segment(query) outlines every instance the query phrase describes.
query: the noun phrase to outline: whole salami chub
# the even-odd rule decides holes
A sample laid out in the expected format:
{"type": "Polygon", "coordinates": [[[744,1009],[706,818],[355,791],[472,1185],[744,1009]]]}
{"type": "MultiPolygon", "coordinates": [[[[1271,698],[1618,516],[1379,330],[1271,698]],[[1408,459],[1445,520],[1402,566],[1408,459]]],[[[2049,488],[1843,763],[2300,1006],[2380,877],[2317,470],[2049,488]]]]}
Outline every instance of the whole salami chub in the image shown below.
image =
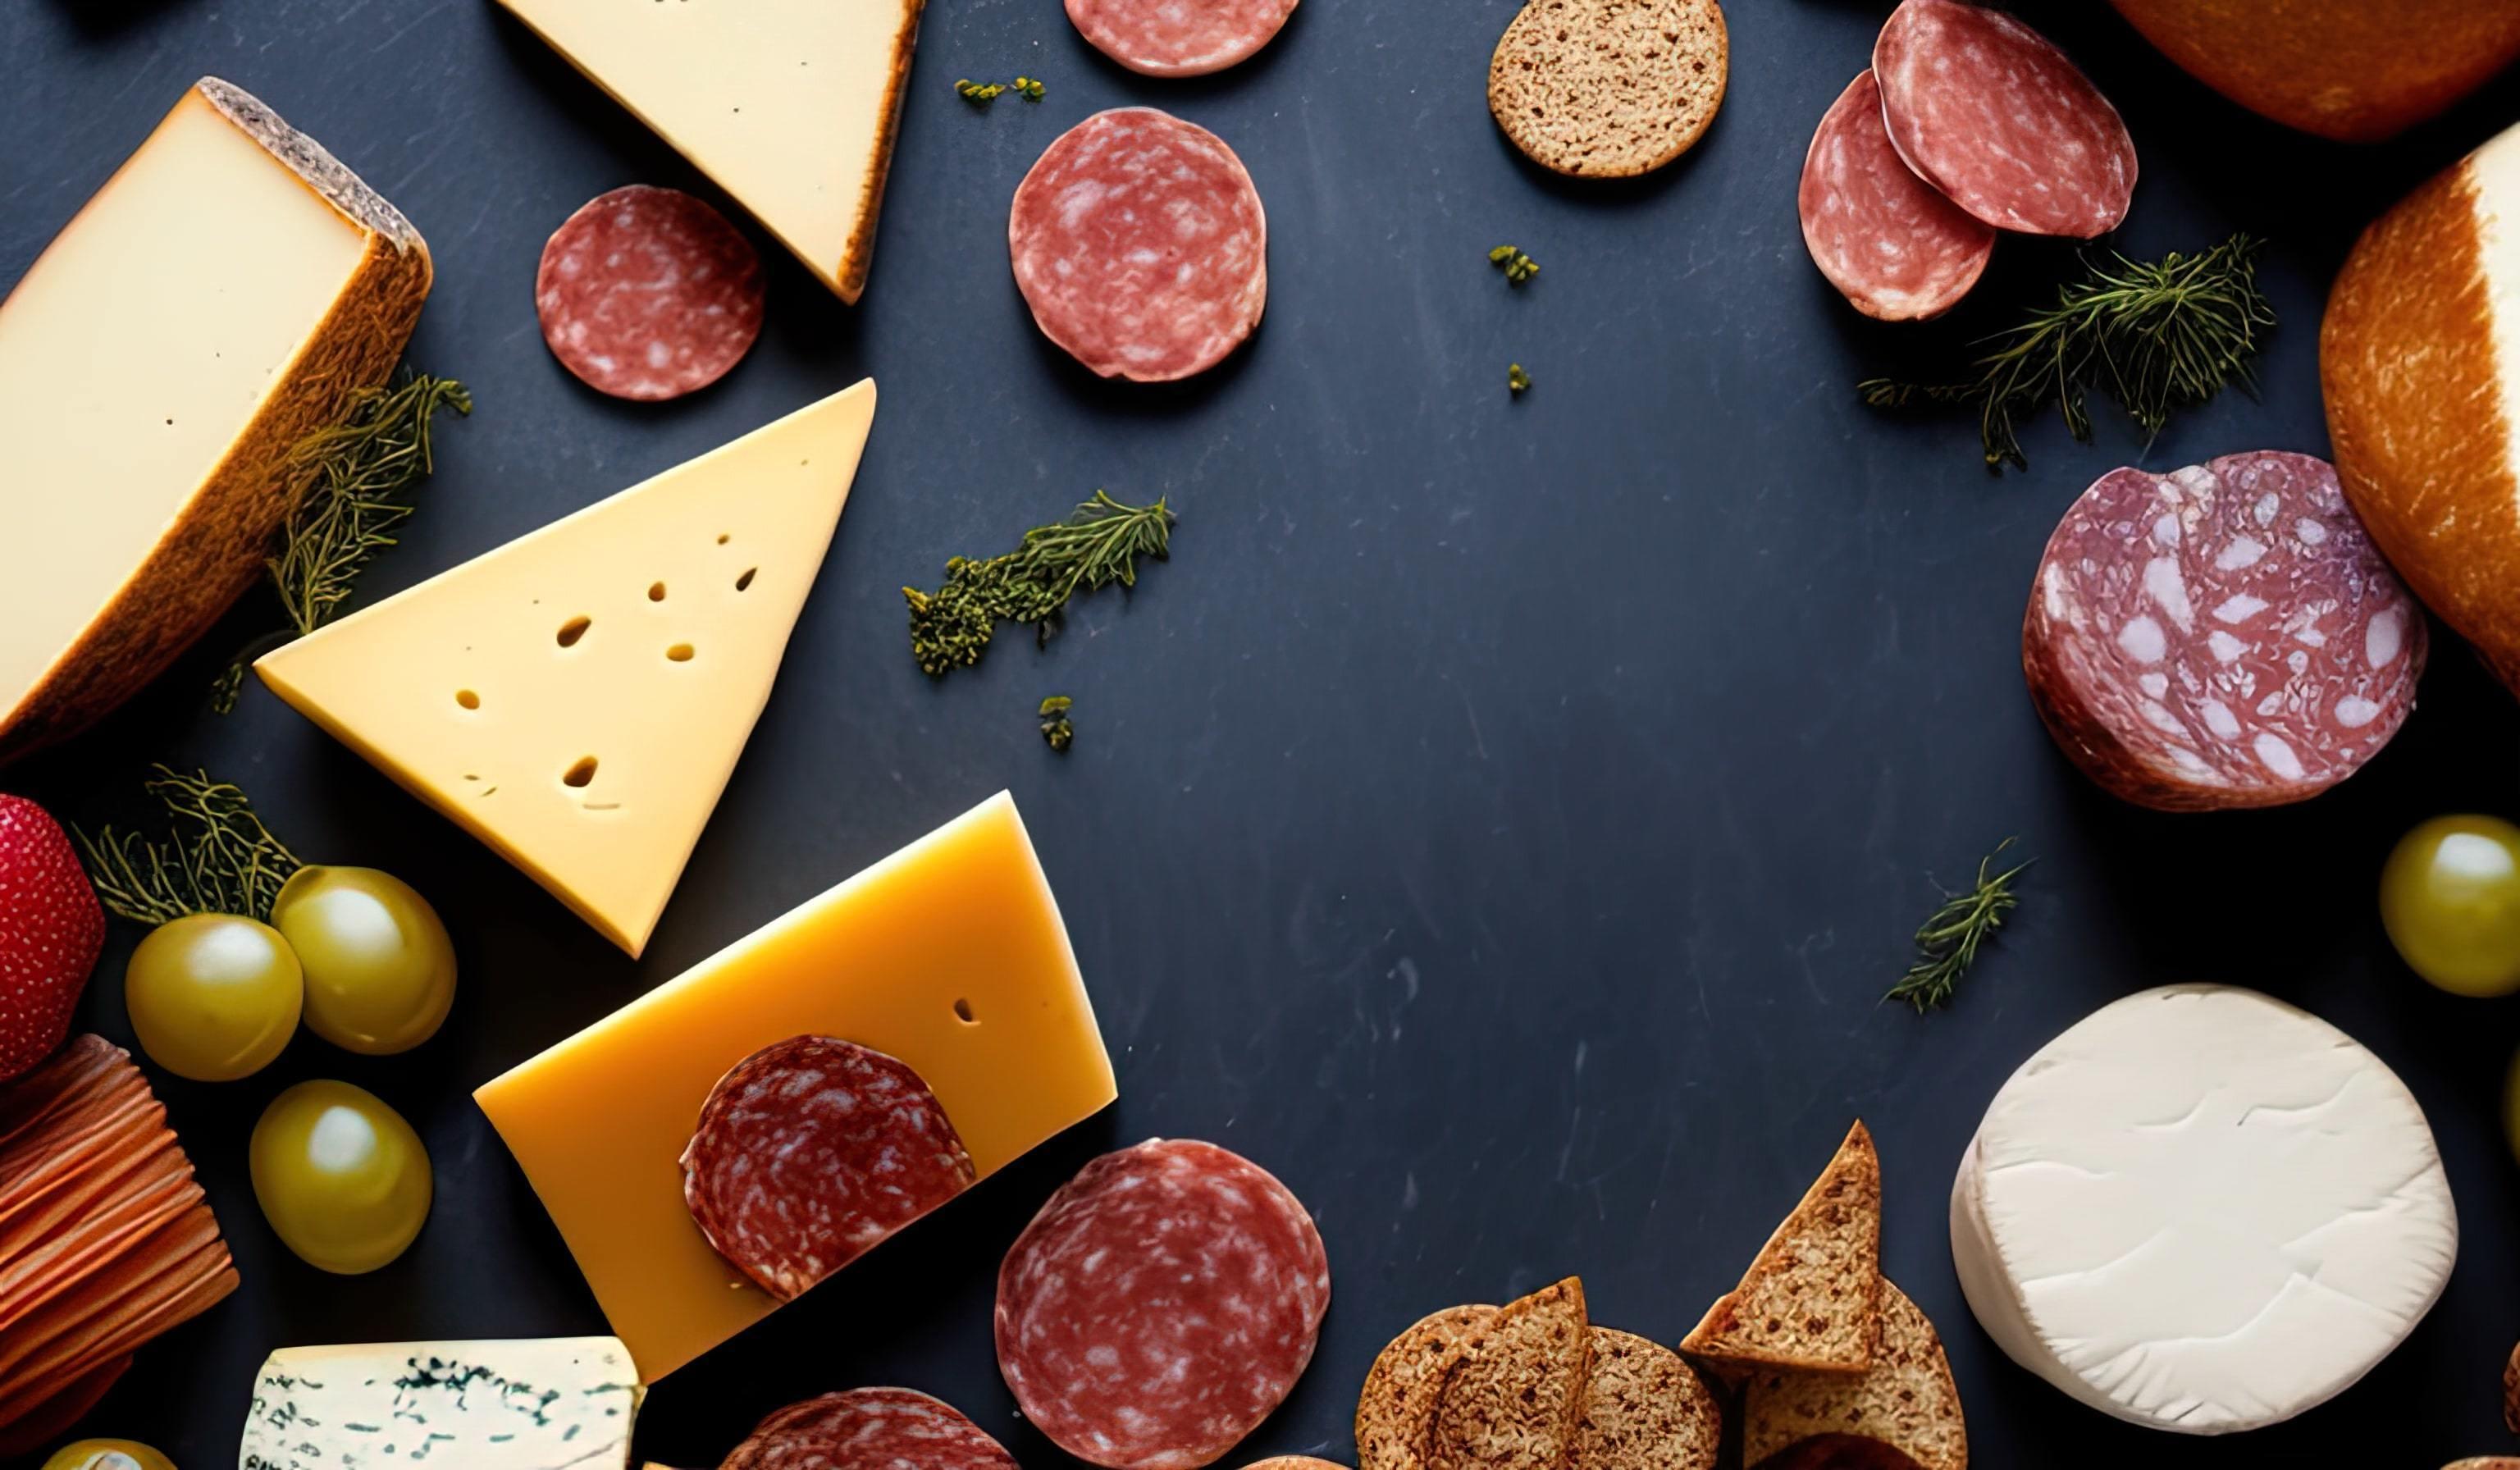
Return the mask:
{"type": "Polygon", "coordinates": [[[1267,1170],[1206,1142],[1156,1139],[1096,1159],[1055,1194],[1011,1249],[999,1275],[995,1319],[997,1355],[1003,1375],[1026,1417],[1070,1454],[1112,1470],[1192,1470],[1219,1459],[1278,1408],[1310,1362],[1331,1291],[1322,1239],[1302,1204],[1267,1170]]]}
{"type": "Polygon", "coordinates": [[[1893,149],[1882,119],[1879,86],[1869,70],[1856,77],[1821,121],[1808,152],[1797,196],[1801,224],[1808,250],[1823,275],[1865,315],[1888,321],[1927,320],[1951,309],[1975,286],[1991,257],[1997,233],[1917,177],[1893,149]]]}
{"type": "Polygon", "coordinates": [[[2116,109],[2051,42],[2009,15],[1958,0],[1904,0],[1878,34],[1873,59],[1886,127],[1894,147],[1914,172],[1970,214],[1991,226],[2027,234],[2093,238],[2114,228],[2126,215],[2138,171],[2133,142],[2116,109]]]}
{"type": "Polygon", "coordinates": [[[857,1043],[802,1035],[768,1047],[733,1067],[710,1092],[683,1160],[686,1204],[710,1245],[763,1289],[784,1300],[792,1299],[900,1228],[968,1187],[976,1172],[950,1119],[917,1072],[897,1059],[857,1043]]]}
{"type": "Polygon", "coordinates": [[[921,1392],[900,1388],[864,1388],[824,1395],[773,1412],[721,1463],[720,1470],[1018,1470],[1012,1456],[993,1438],[951,1405],[921,1392]]]}
{"type": "Polygon", "coordinates": [[[1271,41],[1294,12],[1297,0],[1065,0],[1066,14],[1082,36],[1109,59],[1132,70],[1152,76],[1177,77],[1210,74],[1247,59],[1271,41]]]}
{"type": "Polygon", "coordinates": [[[704,201],[675,190],[631,185],[600,196],[572,214],[547,243],[536,279],[536,308],[547,343],[560,362],[588,385],[612,396],[649,401],[676,398],[715,382],[749,351],[763,324],[764,287],[757,253],[740,232],[704,201]]]}
{"type": "Polygon", "coordinates": [[[1127,107],[1091,115],[1053,143],[1020,183],[1012,205],[1009,237],[1014,280],[1044,334],[1097,374],[1150,382],[1182,379],[1213,367],[1249,335],[1266,302],[1266,222],[1257,191],[1234,151],[1210,131],[1154,109],[1127,107]]]}
{"type": "Polygon", "coordinates": [[[2047,545],[2025,620],[2022,660],[2036,707],[2061,747],[2095,781],[2129,802],[2172,811],[2258,807],[2303,800],[2349,777],[2386,744],[2410,710],[2428,647],[2425,618],[2347,508],[2332,466],[2296,452],[2232,455],[2166,474],[2122,468],[2100,478],[2073,506],[2047,545]]]}

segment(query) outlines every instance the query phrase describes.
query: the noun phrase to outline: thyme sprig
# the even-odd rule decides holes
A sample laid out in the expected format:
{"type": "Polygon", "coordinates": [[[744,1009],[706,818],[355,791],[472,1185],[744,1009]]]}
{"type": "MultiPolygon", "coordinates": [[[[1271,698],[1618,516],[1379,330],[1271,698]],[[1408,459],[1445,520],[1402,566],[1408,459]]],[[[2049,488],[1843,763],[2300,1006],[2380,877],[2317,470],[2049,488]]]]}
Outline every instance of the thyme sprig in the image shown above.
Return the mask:
{"type": "Polygon", "coordinates": [[[1012,84],[1013,89],[1028,102],[1041,102],[1046,94],[1045,84],[1039,79],[1023,75],[1017,75],[1012,84]]]}
{"type": "Polygon", "coordinates": [[[358,578],[379,551],[395,544],[394,529],[417,509],[409,495],[433,469],[431,421],[442,408],[468,416],[473,404],[468,388],[454,379],[414,373],[391,385],[357,393],[341,423],[307,435],[293,447],[287,463],[292,510],[282,531],[279,550],[265,564],[290,627],[258,640],[226,668],[213,688],[213,710],[224,715],[233,709],[248,666],[260,651],[325,625],[351,594],[358,578]]]}
{"type": "Polygon", "coordinates": [[[1951,894],[1913,935],[1918,957],[1883,999],[1907,1002],[1920,1014],[1947,1004],[1986,940],[2002,926],[2004,914],[2018,904],[2010,883],[2031,864],[2027,860],[1996,874],[1991,872],[1995,863],[2017,839],[2007,837],[1979,864],[1974,887],[1967,892],[1951,894]]]}
{"type": "Polygon", "coordinates": [[[2054,403],[2077,440],[2091,438],[2088,392],[2095,387],[2116,399],[2148,437],[2158,434],[2175,411],[2204,404],[2228,385],[2254,391],[2252,362],[2276,316],[2255,278],[2261,243],[2238,233],[2221,245],[2195,255],[2173,251],[2153,263],[2112,253],[2110,263],[2086,260],[2087,278],[2060,287],[2056,306],[2033,312],[2023,324],[1983,341],[1990,349],[1974,361],[1977,377],[1957,382],[1913,382],[1876,377],[1857,385],[1868,406],[1896,409],[1924,405],[1968,406],[1979,411],[1984,461],[1990,469],[2028,467],[2016,433],[2021,423],[2054,403]]]}
{"type": "Polygon", "coordinates": [[[261,824],[244,790],[231,783],[215,781],[199,770],[187,776],[159,763],[142,789],[164,805],[173,824],[164,840],[155,841],[104,825],[94,835],[72,828],[100,901],[109,913],[152,927],[193,913],[236,913],[266,920],[282,884],[303,865],[261,824]]]}
{"type": "Polygon", "coordinates": [[[1071,696],[1054,695],[1042,700],[1038,710],[1040,730],[1052,751],[1064,752],[1071,746],[1074,733],[1069,715],[1073,702],[1071,696]]]}
{"type": "Polygon", "coordinates": [[[967,79],[958,79],[953,86],[960,97],[977,107],[984,107],[1009,90],[1008,83],[976,83],[967,79]]]}
{"type": "Polygon", "coordinates": [[[1518,396],[1532,385],[1531,379],[1522,365],[1517,362],[1509,364],[1507,381],[1509,391],[1513,395],[1518,396]]]}
{"type": "Polygon", "coordinates": [[[906,587],[912,650],[922,669],[933,677],[981,661],[999,621],[1031,624],[1043,643],[1054,633],[1069,599],[1110,585],[1135,587],[1138,557],[1169,558],[1169,532],[1176,518],[1163,499],[1140,508],[1122,504],[1099,489],[1064,520],[1028,530],[1015,552],[981,560],[957,557],[947,561],[945,582],[932,594],[906,587]]]}
{"type": "Polygon", "coordinates": [[[1487,252],[1490,263],[1499,267],[1509,284],[1519,286],[1536,277],[1540,269],[1538,262],[1518,247],[1510,245],[1502,245],[1487,252]]]}

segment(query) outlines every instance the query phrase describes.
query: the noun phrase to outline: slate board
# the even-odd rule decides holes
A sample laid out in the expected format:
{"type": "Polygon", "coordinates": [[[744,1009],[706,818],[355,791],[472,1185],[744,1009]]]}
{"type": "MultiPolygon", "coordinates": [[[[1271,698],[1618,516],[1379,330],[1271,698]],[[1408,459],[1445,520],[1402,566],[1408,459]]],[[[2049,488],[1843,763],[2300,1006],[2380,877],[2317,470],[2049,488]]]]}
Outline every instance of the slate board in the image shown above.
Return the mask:
{"type": "MultiPolygon", "coordinates": [[[[1484,67],[1511,0],[1313,1],[1253,63],[1198,82],[1139,79],[1088,50],[1052,0],[935,0],[927,14],[869,292],[847,310],[765,243],[773,312],[757,351],[717,388],[662,408],[601,399],[554,365],[535,331],[530,283],[543,238],[587,197],[629,181],[715,191],[488,0],[18,0],[0,8],[0,84],[14,121],[0,163],[0,282],[14,279],[196,75],[220,73],[258,93],[397,200],[432,242],[440,276],[410,360],[472,384],[480,409],[445,429],[429,502],[362,593],[391,592],[872,373],[884,400],[851,504],[770,706],[645,960],[628,962],[539,890],[257,689],[230,719],[204,712],[203,686],[270,609],[243,610],[151,692],[85,739],[0,777],[73,821],[135,817],[145,762],[199,764],[246,785],[299,853],[390,868],[434,899],[459,940],[464,989],[445,1032],[404,1058],[354,1059],[305,1036],[265,1075],[222,1088],[157,1079],[230,1235],[246,1289],[154,1348],[89,1423],[158,1444],[188,1470],[231,1464],[254,1365],[282,1344],[603,1331],[592,1297],[468,1091],[1002,786],[1014,790],[1061,900],[1121,1078],[1121,1102],[652,1395],[642,1456],[706,1468],[767,1409],[849,1384],[907,1383],[951,1399],[1038,1468],[1062,1457],[1017,1419],[991,1358],[989,1309],[996,1260],[1046,1193],[1093,1152],[1154,1134],[1215,1138],[1276,1169],[1320,1216],[1338,1293],[1313,1372],[1244,1450],[1348,1456],[1353,1393],[1379,1345],[1421,1312],[1582,1273],[1602,1321],[1673,1341],[1737,1272],[1859,1113],[1877,1133],[1888,1178],[1887,1267],[1948,1338],[1981,1465],[2048,1467],[2407,1464],[2504,1449],[2496,1377],[2520,1321],[2520,1185],[2498,1115],[2520,1008],[2436,995],[2388,951],[2371,901],[2377,864],[2404,827],[2444,810],[2520,811],[2520,719],[2461,649],[2445,643],[2413,722],[2370,772],[2305,808],[2222,818],[2156,818],[2097,795],[2049,747],[2019,684],[2016,626],[2038,552],[2065,503],[2100,471],[2267,446],[2323,452],[2315,334],[2323,287],[2362,221],[2512,115],[2510,84],[2388,148],[2348,150],[2290,135],[2224,104],[2154,56],[2097,0],[2025,7],[2125,109],[2145,171],[2122,245],[2142,255],[2258,232],[2280,317],[2257,400],[2231,394],[2146,446],[2112,419],[2087,448],[2043,423],[2028,474],[1985,475],[1968,423],[1887,419],[1856,403],[1855,379],[1954,353],[2070,268],[2070,248],[2009,242],[1969,308],[1930,330],[1860,322],[1808,264],[1790,200],[1812,125],[1868,55],[1883,3],[1739,0],[1730,101],[1696,153],[1642,184],[1576,186],[1522,163],[1485,115],[1484,67]],[[2187,979],[2251,983],[2329,1016],[2389,1059],[2427,1106],[2449,1160],[2468,1245],[2446,1299],[2406,1346],[2342,1401],[2238,1445],[2163,1437],[2103,1420],[2007,1363],[1974,1325],[1951,1274],[1944,1215],[1951,1172],[1988,1097],[2032,1048],[2094,1006],[2137,988],[2187,979]],[[1249,164],[1272,221],[1270,313],[1249,348],[1201,380],[1157,390],[1101,383],[1038,338],[1008,277],[1002,222],[1014,182],[1060,128],[1124,102],[1161,105],[1220,131],[1249,164]],[[359,1082],[404,1110],[435,1158],[436,1213],[405,1259],[365,1278],[324,1277],[281,1249],[252,1203],[243,1153],[253,1117],[285,1084],[322,1074],[359,1082]],[[1101,487],[1178,507],[1177,556],[1037,653],[1018,640],[938,686],[908,658],[899,594],[1101,487]],[[1918,917],[2006,834],[2037,858],[2018,915],[1952,1011],[1923,1020],[1879,1002],[1918,917]],[[1049,96],[971,111],[949,83],[1025,71],[1049,96]],[[1052,755],[1031,712],[1051,692],[1075,696],[1076,747],[1052,755]],[[1483,259],[1502,241],[1532,250],[1544,276],[1517,293],[1483,259]],[[1537,384],[1510,402],[1508,359],[1537,384]]],[[[116,977],[136,934],[118,925],[81,1021],[128,1045],[116,977]]]]}

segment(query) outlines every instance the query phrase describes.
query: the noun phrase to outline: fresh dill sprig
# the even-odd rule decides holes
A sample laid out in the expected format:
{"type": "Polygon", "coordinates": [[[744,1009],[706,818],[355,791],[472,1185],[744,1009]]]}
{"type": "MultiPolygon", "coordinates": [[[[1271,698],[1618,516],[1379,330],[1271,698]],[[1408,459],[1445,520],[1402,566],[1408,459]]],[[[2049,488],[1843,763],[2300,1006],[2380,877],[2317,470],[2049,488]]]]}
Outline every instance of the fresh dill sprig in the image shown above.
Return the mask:
{"type": "Polygon", "coordinates": [[[2053,403],[2078,441],[2091,438],[2087,392],[2096,387],[2116,399],[2147,436],[2157,435],[2175,411],[2203,404],[2228,385],[2254,391],[2252,361],[2276,317],[2255,278],[2261,243],[2239,233],[2201,254],[2169,253],[2157,262],[2138,262],[2114,253],[2110,264],[2087,261],[2088,277],[2060,288],[2056,306],[2034,312],[2022,325],[1984,340],[1991,349],[1975,360],[1976,377],[1966,381],[1924,383],[1873,378],[1857,385],[1864,402],[1873,407],[1970,406],[1978,410],[1987,468],[2028,467],[2016,433],[2022,423],[2053,403]]]}
{"type": "Polygon", "coordinates": [[[201,770],[187,776],[159,763],[143,789],[165,806],[174,825],[163,841],[153,841],[104,825],[94,835],[72,828],[100,901],[109,912],[152,927],[193,913],[236,913],[266,920],[282,884],[302,865],[261,823],[241,787],[211,780],[201,770]]]}
{"type": "Polygon", "coordinates": [[[1536,277],[1540,268],[1538,262],[1520,248],[1510,245],[1503,245],[1488,251],[1489,262],[1501,268],[1508,284],[1519,286],[1536,277]]]}
{"type": "Polygon", "coordinates": [[[984,107],[1010,89],[1006,83],[976,83],[967,79],[958,79],[953,86],[960,97],[977,107],[984,107]]]}
{"type": "Polygon", "coordinates": [[[1134,588],[1138,557],[1168,559],[1169,532],[1176,518],[1163,499],[1143,507],[1125,506],[1099,489],[1065,520],[1027,531],[1018,550],[984,561],[957,557],[947,561],[945,582],[932,594],[906,587],[912,649],[922,669],[934,677],[980,661],[1000,621],[1031,624],[1043,643],[1055,632],[1061,612],[1070,598],[1113,584],[1134,588]]]}
{"type": "Polygon", "coordinates": [[[1073,701],[1070,696],[1055,695],[1043,699],[1039,707],[1040,729],[1051,750],[1063,753],[1071,746],[1074,732],[1069,716],[1073,701]]]}
{"type": "Polygon", "coordinates": [[[1508,386],[1512,395],[1518,396],[1531,386],[1531,379],[1522,365],[1517,362],[1508,364],[1508,386]]]}
{"type": "Polygon", "coordinates": [[[1990,872],[1997,859],[2016,841],[2008,837],[1980,862],[1973,890],[1950,895],[1913,935],[1918,957],[1883,999],[1908,1002],[1920,1015],[1949,1003],[1961,977],[1974,962],[1982,944],[2002,926],[2004,914],[2019,902],[2009,885],[2030,864],[2027,860],[1999,873],[1990,872]]]}
{"type": "Polygon", "coordinates": [[[292,448],[288,463],[292,510],[281,535],[280,551],[265,562],[290,629],[258,641],[225,669],[213,688],[213,709],[222,715],[233,710],[251,658],[270,646],[311,633],[332,619],[376,553],[394,544],[392,531],[417,509],[408,497],[416,485],[432,471],[431,420],[443,408],[468,416],[473,406],[468,389],[456,380],[416,373],[390,385],[358,393],[340,424],[309,434],[292,448]]]}
{"type": "Polygon", "coordinates": [[[1045,97],[1045,85],[1041,80],[1018,74],[1014,79],[1012,87],[1028,102],[1040,102],[1045,97]]]}

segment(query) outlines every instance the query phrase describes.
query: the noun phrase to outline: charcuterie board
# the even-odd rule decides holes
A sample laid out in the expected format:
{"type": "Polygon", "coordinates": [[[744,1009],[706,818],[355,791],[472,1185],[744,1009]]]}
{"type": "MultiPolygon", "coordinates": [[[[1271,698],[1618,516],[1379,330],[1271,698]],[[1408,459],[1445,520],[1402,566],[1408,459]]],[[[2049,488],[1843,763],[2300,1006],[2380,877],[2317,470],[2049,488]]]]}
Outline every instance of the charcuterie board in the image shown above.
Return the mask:
{"type": "MultiPolygon", "coordinates": [[[[111,714],[0,768],[0,785],[86,834],[160,823],[154,764],[232,781],[299,859],[390,870],[442,917],[461,983],[422,1044],[348,1045],[317,994],[233,1081],[168,1066],[123,981],[147,927],[114,918],[70,1026],[131,1051],[195,1170],[238,1272],[234,1291],[144,1346],[77,1433],[152,1444],[183,1470],[226,1470],[280,1349],[582,1338],[565,1370],[638,1404],[632,1465],[717,1467],[770,1413],[835,1391],[901,1386],[950,1403],[957,1462],[1060,1466],[1095,1431],[1007,1335],[1009,1250],[1088,1162],[1154,1137],[1211,1142],[1255,1167],[1288,1288],[1271,1390],[1194,1463],[1359,1458],[1358,1388],[1411,1324],[1576,1288],[1636,1382],[1665,1382],[1704,1321],[1860,1117],[1877,1150],[1878,1240],[1860,1351],[1938,1336],[1979,1466],[2434,1465],[2512,1449],[2499,1375],[2520,1330],[2520,1174],[2503,1117],[2520,1006],[2426,985],[2383,930],[2381,866],[2410,827],[2448,813],[2520,817],[2520,707],[2451,627],[2431,623],[2428,665],[2367,690],[2396,728],[2335,757],[2335,789],[2263,811],[2163,812],[2118,801],[2061,753],[2024,685],[2022,615],[2061,519],[2111,469],[2170,472],[2241,454],[2331,455],[2318,353],[2325,292],[2365,224],[2520,116],[2508,76],[2385,143],[2333,144],[2244,111],[2177,67],[2100,0],[2017,5],[2116,105],[2142,163],[2123,225],[2101,239],[1953,239],[1932,322],[1868,320],[1813,266],[1794,204],[1814,131],[1870,58],[1887,0],[1739,0],[1719,115],[1642,178],[1583,178],[1530,161],[1490,115],[1489,67],[1515,4],[1229,6],[1282,28],[1192,77],[1107,60],[1055,0],[930,0],[915,33],[875,245],[740,173],[745,124],[637,115],[587,74],[628,65],[564,30],[568,0],[19,0],[0,9],[0,85],[16,104],[0,175],[0,288],[17,282],[182,97],[218,75],[312,136],[427,237],[435,279],[401,360],[470,391],[432,426],[433,469],[334,622],[217,692],[279,614],[259,588],[111,714]],[[2005,1137],[1988,1111],[2022,1063],[2123,997],[2200,983],[2259,990],[2352,1039],[2405,1085],[2337,1129],[2455,1200],[2455,1264],[2393,1289],[2439,1299],[2303,1415],[2221,1441],[2124,1422],[2178,1411],[2025,1371],[1955,1270],[1953,1182],[2005,1137]],[[2102,395],[2084,443],[2051,411],[2020,419],[2021,464],[1989,468],[1975,415],[1878,408],[1857,384],[1945,373],[2097,259],[2206,251],[2245,233],[2273,322],[2238,385],[2144,433],[2102,395]],[[752,1068],[794,1035],[844,1036],[846,1075],[904,1087],[941,1143],[871,1260],[804,1270],[735,1182],[686,1213],[680,1174],[786,1143],[752,1068]],[[1160,362],[1127,377],[1109,304],[1059,284],[1096,252],[1067,197],[1015,200],[1053,141],[1108,108],[1182,117],[1211,231],[1240,253],[1160,362]],[[257,1120],[299,1083],[348,1083],[407,1120],[426,1157],[427,1224],[376,1269],[319,1270],[256,1198],[257,1120]],[[582,205],[632,184],[702,200],[709,360],[622,375],[608,339],[554,356],[584,305],[543,251],[582,205]],[[954,591],[949,557],[993,558],[1082,503],[1155,540],[1043,637],[906,646],[903,589],[954,591]],[[1883,999],[1916,956],[1910,934],[2008,838],[2018,905],[1938,1009],[1883,999]],[[512,752],[589,816],[613,780],[633,796],[605,836],[480,805],[512,752]],[[703,682],[626,694],[598,677],[623,619],[683,617],[701,588],[722,600],[640,657],[703,682]],[[509,707],[596,721],[601,747],[463,742],[509,707]],[[468,659],[517,631],[586,658],[551,679],[468,659]],[[589,566],[591,612],[498,597],[589,566]],[[377,727],[422,684],[445,727],[377,727]]],[[[0,500],[79,504],[75,439],[49,426],[31,478],[0,441],[0,500]]],[[[2382,1247],[2320,1237],[2331,1264],[2438,1246],[2449,1206],[2427,1191],[2382,1247]]],[[[25,543],[0,546],[0,581],[41,589],[81,569],[25,543]]],[[[1133,1314],[1026,1296],[1049,1340],[1133,1314]]],[[[821,1114],[807,1142],[835,1174],[876,1155],[821,1114]]],[[[135,392],[221,379],[216,366],[135,369],[135,392]]],[[[357,298],[389,316],[409,283],[382,265],[357,298]]],[[[2230,1055],[2292,1025],[2242,1005],[2230,1055]]],[[[2053,1086],[2085,1114],[2137,1092],[2053,1086]]],[[[168,233],[136,270],[207,247],[168,233]]]]}

